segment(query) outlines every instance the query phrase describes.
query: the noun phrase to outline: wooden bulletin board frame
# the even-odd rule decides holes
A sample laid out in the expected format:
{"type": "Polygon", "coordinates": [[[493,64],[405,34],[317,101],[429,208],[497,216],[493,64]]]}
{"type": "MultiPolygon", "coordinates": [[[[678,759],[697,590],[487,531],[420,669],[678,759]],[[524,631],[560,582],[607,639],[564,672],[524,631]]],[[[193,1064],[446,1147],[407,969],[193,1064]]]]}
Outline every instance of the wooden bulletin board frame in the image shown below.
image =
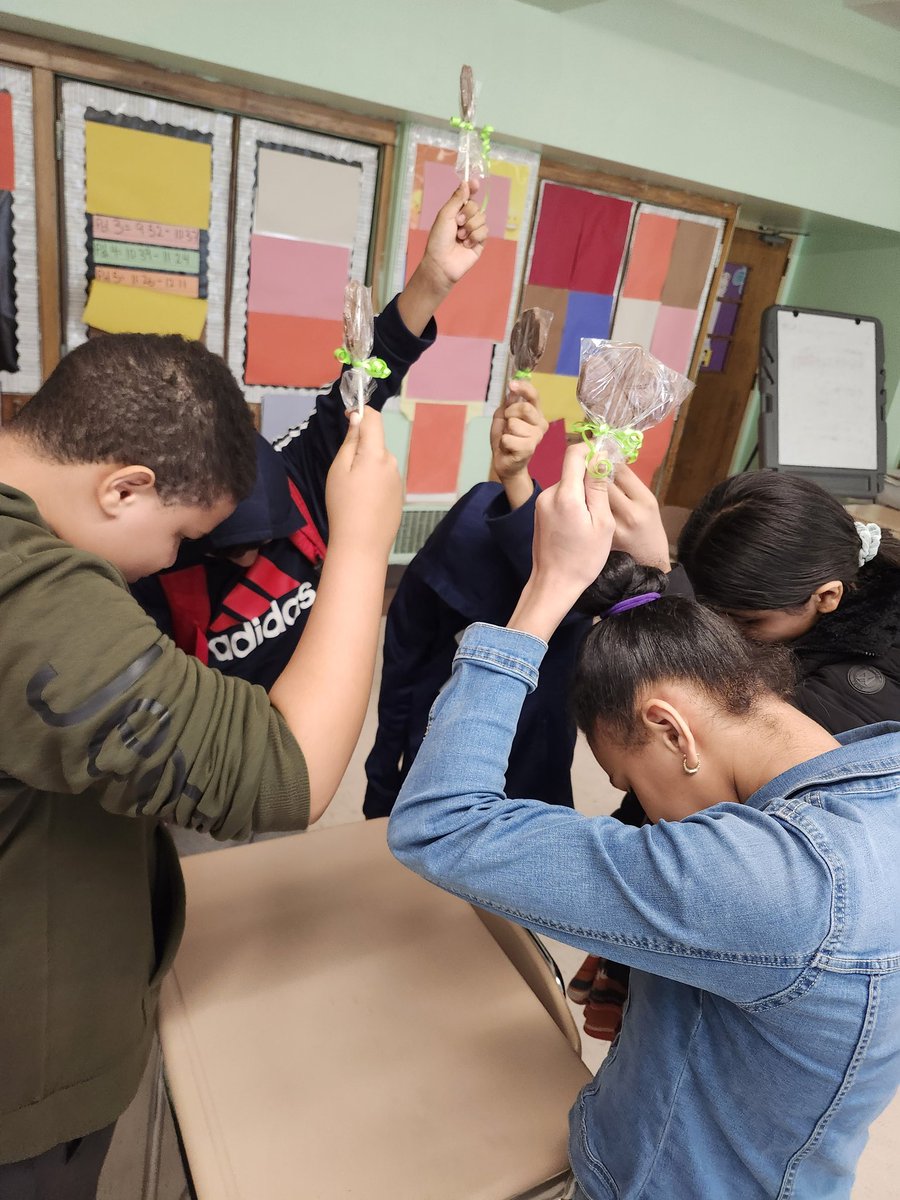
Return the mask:
{"type": "MultiPolygon", "coordinates": [[[[209,109],[236,117],[251,117],[376,145],[379,150],[379,170],[376,190],[374,230],[368,280],[377,290],[383,270],[398,127],[395,122],[333,109],[288,95],[267,94],[239,85],[213,81],[94,51],[0,30],[0,62],[31,69],[33,105],[38,271],[38,303],[41,334],[41,375],[45,379],[59,361],[62,347],[62,319],[60,257],[61,212],[57,152],[58,85],[65,79],[105,85],[144,96],[209,109]]],[[[3,394],[3,420],[7,422],[31,394],[11,393],[3,394]]],[[[231,280],[233,212],[230,207],[226,278],[231,280]]],[[[230,290],[224,315],[228,327],[230,290]]]]}
{"type": "MultiPolygon", "coordinates": [[[[553,160],[542,159],[539,171],[539,180],[591,190],[651,205],[683,211],[687,214],[720,218],[724,224],[718,260],[715,265],[699,327],[688,375],[692,380],[696,380],[704,342],[719,285],[719,280],[728,255],[739,208],[736,204],[697,194],[676,187],[637,180],[584,166],[553,160]]],[[[662,504],[665,500],[681,450],[681,439],[690,402],[689,397],[680,410],[666,456],[655,478],[655,490],[662,504]]],[[[688,452],[702,452],[702,446],[693,450],[688,452]]],[[[528,237],[533,238],[533,228],[528,237]]]]}

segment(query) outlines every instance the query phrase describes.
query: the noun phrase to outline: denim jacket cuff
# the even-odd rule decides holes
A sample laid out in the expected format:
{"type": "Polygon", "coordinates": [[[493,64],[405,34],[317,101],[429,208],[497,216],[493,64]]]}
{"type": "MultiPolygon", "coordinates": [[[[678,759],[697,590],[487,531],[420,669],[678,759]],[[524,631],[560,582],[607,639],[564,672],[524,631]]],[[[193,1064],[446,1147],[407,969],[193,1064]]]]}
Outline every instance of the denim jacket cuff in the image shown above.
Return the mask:
{"type": "Polygon", "coordinates": [[[456,661],[472,662],[518,678],[525,682],[529,692],[537,687],[540,665],[547,650],[547,644],[542,640],[530,634],[480,622],[469,626],[462,637],[455,657],[456,661]]]}

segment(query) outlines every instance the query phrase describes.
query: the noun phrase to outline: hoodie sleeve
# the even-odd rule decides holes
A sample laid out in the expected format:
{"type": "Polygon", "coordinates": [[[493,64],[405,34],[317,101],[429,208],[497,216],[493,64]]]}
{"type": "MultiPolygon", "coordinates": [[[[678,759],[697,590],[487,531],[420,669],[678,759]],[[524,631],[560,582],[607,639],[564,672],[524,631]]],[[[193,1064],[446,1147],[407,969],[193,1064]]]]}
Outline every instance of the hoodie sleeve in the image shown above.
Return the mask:
{"type": "MultiPolygon", "coordinates": [[[[281,452],[289,472],[308,506],[314,525],[326,541],[328,536],[325,500],[325,481],[332,462],[345,437],[347,421],[338,378],[329,391],[318,397],[314,412],[304,426],[292,429],[276,445],[281,452]]],[[[408,370],[433,343],[438,332],[433,318],[420,338],[411,334],[400,317],[396,296],[375,320],[373,354],[385,361],[391,373],[385,380],[377,380],[369,405],[380,412],[388,399],[397,394],[408,370]]]]}

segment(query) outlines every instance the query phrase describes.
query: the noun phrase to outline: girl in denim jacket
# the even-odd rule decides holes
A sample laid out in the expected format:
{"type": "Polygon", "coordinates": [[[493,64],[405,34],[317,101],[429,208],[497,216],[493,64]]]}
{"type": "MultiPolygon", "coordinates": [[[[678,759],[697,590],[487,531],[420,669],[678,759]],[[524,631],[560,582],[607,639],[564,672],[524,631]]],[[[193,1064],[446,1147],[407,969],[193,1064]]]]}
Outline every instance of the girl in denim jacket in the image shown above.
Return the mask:
{"type": "Polygon", "coordinates": [[[533,572],[507,629],[475,624],[463,637],[451,680],[434,706],[431,726],[398,800],[388,834],[398,859],[445,889],[533,929],[633,968],[623,1029],[595,1080],[583,1090],[570,1115],[570,1156],[581,1196],[590,1200],[788,1200],[846,1200],[869,1124],[889,1101],[900,1080],[900,725],[882,724],[833,737],[783,698],[783,656],[745,641],[732,623],[687,598],[665,595],[666,575],[617,553],[593,588],[615,534],[605,484],[585,479],[584,450],[574,446],[567,454],[562,481],[538,501],[533,572]],[[505,764],[523,697],[536,686],[546,641],[588,587],[584,603],[603,617],[585,639],[573,685],[575,714],[598,762],[616,785],[639,793],[651,823],[639,828],[503,794],[505,764]]]}

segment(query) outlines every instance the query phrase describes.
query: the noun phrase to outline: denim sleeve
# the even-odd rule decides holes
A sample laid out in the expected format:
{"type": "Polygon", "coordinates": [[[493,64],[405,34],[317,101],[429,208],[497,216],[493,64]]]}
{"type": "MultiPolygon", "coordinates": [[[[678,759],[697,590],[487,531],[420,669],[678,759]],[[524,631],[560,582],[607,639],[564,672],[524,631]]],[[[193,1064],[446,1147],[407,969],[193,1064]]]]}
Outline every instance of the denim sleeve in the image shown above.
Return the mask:
{"type": "Polygon", "coordinates": [[[456,657],[452,678],[435,703],[429,730],[398,799],[389,828],[389,845],[400,861],[435,884],[543,934],[634,967],[722,994],[739,1003],[750,1003],[790,988],[814,958],[830,927],[831,873],[814,848],[797,829],[750,806],[727,802],[683,820],[633,828],[608,817],[590,817],[533,800],[507,798],[503,792],[507,759],[523,699],[536,684],[545,644],[529,635],[477,624],[466,632],[456,657]]]}

